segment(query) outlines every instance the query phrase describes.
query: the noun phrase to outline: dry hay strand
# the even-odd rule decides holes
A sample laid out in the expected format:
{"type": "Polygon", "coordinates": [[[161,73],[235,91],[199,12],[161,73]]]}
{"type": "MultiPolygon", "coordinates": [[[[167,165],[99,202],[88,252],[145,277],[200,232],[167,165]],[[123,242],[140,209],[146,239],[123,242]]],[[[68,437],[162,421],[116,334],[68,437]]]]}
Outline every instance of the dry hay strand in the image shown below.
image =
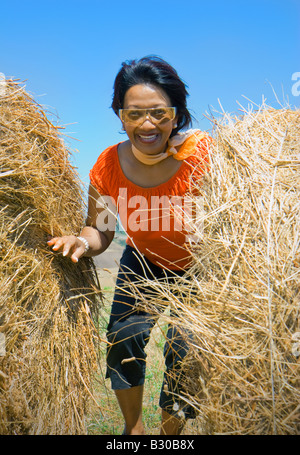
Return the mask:
{"type": "Polygon", "coordinates": [[[200,207],[193,225],[197,243],[189,246],[192,254],[192,266],[182,279],[178,279],[174,285],[165,286],[158,282],[148,282],[158,294],[149,301],[140,294],[144,307],[157,314],[168,304],[177,316],[165,315],[166,320],[175,325],[184,333],[193,333],[192,340],[186,337],[191,350],[182,366],[185,373],[183,398],[197,409],[204,434],[300,434],[300,380],[299,376],[300,334],[299,316],[300,294],[300,129],[300,111],[284,108],[276,110],[262,104],[257,111],[246,112],[240,117],[224,115],[220,121],[215,120],[214,143],[212,147],[210,170],[199,186],[201,197],[194,197],[194,202],[200,207]]]}
{"type": "Polygon", "coordinates": [[[5,338],[5,355],[0,355],[0,434],[86,434],[86,415],[93,397],[93,376],[97,369],[98,344],[97,323],[100,294],[99,285],[92,261],[85,257],[76,264],[49,249],[46,243],[49,236],[58,236],[71,233],[78,234],[84,223],[85,208],[81,184],[75,168],[71,166],[69,159],[70,153],[65,146],[59,130],[47,118],[44,112],[16,81],[7,81],[5,92],[0,98],[0,331],[5,338]]]}

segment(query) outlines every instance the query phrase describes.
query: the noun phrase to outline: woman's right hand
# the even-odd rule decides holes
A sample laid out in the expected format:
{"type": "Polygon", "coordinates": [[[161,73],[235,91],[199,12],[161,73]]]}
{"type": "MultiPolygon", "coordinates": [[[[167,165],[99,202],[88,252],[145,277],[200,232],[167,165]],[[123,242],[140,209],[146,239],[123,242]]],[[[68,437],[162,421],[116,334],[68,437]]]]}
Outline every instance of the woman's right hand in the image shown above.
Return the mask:
{"type": "MultiPolygon", "coordinates": [[[[106,221],[103,221],[103,226],[98,220],[106,220],[107,215],[111,217],[112,211],[117,208],[112,205],[109,210],[105,207],[103,208],[100,202],[103,198],[91,184],[89,188],[88,210],[88,214],[86,226],[84,226],[80,234],[84,238],[88,241],[89,249],[85,256],[89,257],[98,255],[105,251],[113,240],[117,216],[115,215],[114,224],[109,230],[106,224],[106,221]],[[103,212],[107,213],[103,216],[103,212]]],[[[61,252],[64,256],[68,256],[75,263],[85,254],[86,246],[79,238],[74,235],[65,235],[67,236],[53,237],[47,242],[49,246],[52,246],[53,251],[61,252]]]]}
{"type": "Polygon", "coordinates": [[[55,237],[48,241],[47,244],[52,247],[53,250],[62,252],[62,255],[65,256],[70,257],[73,262],[77,263],[80,257],[84,255],[85,249],[85,244],[79,239],[73,235],[67,235],[69,236],[55,237]]]}

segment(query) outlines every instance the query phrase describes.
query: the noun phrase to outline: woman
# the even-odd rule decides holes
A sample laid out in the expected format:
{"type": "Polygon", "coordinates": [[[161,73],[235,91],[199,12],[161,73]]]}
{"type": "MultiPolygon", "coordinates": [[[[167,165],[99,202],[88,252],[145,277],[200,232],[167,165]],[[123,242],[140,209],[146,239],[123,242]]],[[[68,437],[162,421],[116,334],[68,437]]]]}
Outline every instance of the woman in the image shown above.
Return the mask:
{"type": "MultiPolygon", "coordinates": [[[[113,240],[115,225],[115,214],[118,210],[121,222],[127,233],[127,244],[120,262],[120,266],[108,329],[107,376],[111,378],[112,387],[115,392],[125,420],[124,434],[144,434],[142,419],[142,404],[146,354],[144,350],[156,318],[147,313],[140,303],[154,292],[150,280],[161,280],[172,281],[184,273],[190,262],[190,254],[185,246],[189,237],[189,224],[183,220],[187,205],[186,198],[193,190],[193,183],[197,182],[197,188],[207,166],[209,137],[197,130],[181,131],[191,125],[191,117],[186,104],[187,93],[185,85],[171,66],[159,57],[146,57],[136,61],[131,61],[123,64],[115,80],[112,108],[119,117],[129,139],[112,146],[102,152],[90,173],[89,201],[87,222],[79,236],[66,236],[50,240],[49,244],[76,263],[81,256],[96,256],[105,251],[113,240]],[[139,291],[134,297],[132,291],[132,282],[139,291]],[[149,285],[142,284],[141,279],[147,278],[149,285]]],[[[195,417],[194,410],[179,398],[181,388],[179,366],[188,349],[184,336],[174,326],[169,328],[165,347],[166,371],[160,398],[162,413],[161,434],[180,434],[186,419],[195,417]]]]}

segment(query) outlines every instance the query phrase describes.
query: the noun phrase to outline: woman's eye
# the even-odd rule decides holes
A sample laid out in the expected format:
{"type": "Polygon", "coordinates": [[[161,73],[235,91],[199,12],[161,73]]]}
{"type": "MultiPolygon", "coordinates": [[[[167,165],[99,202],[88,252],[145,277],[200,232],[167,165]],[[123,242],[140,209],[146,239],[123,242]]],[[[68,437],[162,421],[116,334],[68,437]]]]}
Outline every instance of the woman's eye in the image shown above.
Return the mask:
{"type": "Polygon", "coordinates": [[[142,112],[132,110],[132,112],[131,110],[128,114],[128,118],[132,120],[136,120],[140,118],[142,114],[140,113],[142,112]]]}
{"type": "Polygon", "coordinates": [[[152,111],[152,115],[157,119],[159,119],[163,118],[165,114],[165,110],[163,109],[156,109],[152,111]]]}

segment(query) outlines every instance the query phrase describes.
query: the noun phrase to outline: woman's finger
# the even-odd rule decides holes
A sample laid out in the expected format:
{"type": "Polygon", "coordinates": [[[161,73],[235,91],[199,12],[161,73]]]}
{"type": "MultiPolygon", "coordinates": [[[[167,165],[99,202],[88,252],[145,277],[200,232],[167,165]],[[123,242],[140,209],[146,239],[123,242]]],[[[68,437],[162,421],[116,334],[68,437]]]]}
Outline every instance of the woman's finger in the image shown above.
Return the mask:
{"type": "Polygon", "coordinates": [[[64,257],[65,256],[69,255],[70,252],[74,250],[75,247],[76,249],[76,238],[74,237],[68,237],[64,239],[63,245],[63,249],[62,253],[64,257]]]}
{"type": "Polygon", "coordinates": [[[61,237],[57,237],[53,238],[47,242],[49,246],[52,246],[52,249],[55,251],[61,250],[63,256],[70,256],[71,260],[75,263],[77,263],[79,259],[84,253],[85,249],[85,245],[77,237],[73,236],[65,236],[61,237]]]}
{"type": "Polygon", "coordinates": [[[76,252],[72,254],[71,258],[72,262],[77,263],[79,259],[79,258],[81,255],[79,257],[76,253],[76,252]]]}
{"type": "Polygon", "coordinates": [[[72,241],[66,236],[64,237],[56,237],[47,242],[49,246],[52,246],[52,248],[55,252],[56,251],[60,249],[63,248],[63,255],[65,256],[67,255],[71,245],[72,241]]]}
{"type": "Polygon", "coordinates": [[[79,259],[84,253],[85,247],[81,245],[80,246],[76,248],[76,249],[71,256],[71,260],[76,263],[77,263],[79,259]]]}
{"type": "Polygon", "coordinates": [[[54,238],[50,238],[47,242],[48,245],[50,246],[54,244],[57,240],[59,238],[55,237],[52,237],[54,238]]]}
{"type": "Polygon", "coordinates": [[[63,238],[56,238],[52,239],[52,240],[48,242],[48,245],[52,246],[52,249],[56,251],[64,245],[64,243],[63,238]]]}

